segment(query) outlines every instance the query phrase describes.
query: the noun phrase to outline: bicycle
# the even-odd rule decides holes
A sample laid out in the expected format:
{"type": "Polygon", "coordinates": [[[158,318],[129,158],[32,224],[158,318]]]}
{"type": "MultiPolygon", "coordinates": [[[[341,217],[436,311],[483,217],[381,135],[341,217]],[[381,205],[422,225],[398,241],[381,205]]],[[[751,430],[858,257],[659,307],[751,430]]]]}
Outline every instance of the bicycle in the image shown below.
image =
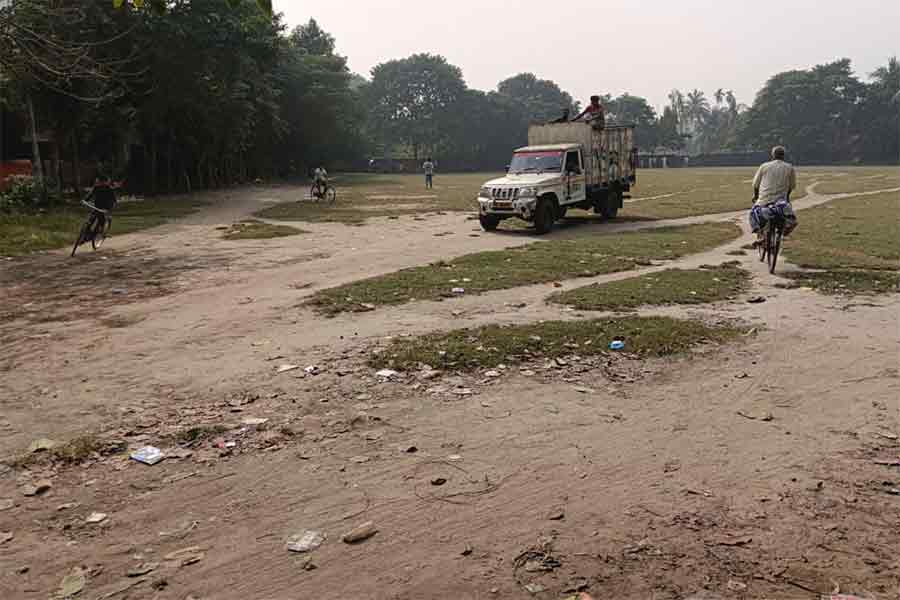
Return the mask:
{"type": "Polygon", "coordinates": [[[760,262],[768,262],[768,267],[770,274],[774,274],[777,261],[783,241],[785,225],[785,218],[781,211],[777,209],[775,203],[771,203],[766,206],[769,211],[769,217],[763,229],[763,238],[762,242],[757,244],[760,262]]]}
{"type": "Polygon", "coordinates": [[[110,211],[101,209],[82,199],[81,203],[92,210],[81,228],[74,245],[70,256],[74,257],[79,246],[90,241],[94,250],[99,249],[105,240],[110,229],[112,220],[111,221],[110,211]],[[101,222],[100,215],[104,217],[102,224],[101,222]]]}
{"type": "Polygon", "coordinates": [[[335,202],[337,193],[335,188],[329,183],[322,184],[314,183],[311,188],[309,197],[317,201],[324,201],[332,205],[335,202]]]}

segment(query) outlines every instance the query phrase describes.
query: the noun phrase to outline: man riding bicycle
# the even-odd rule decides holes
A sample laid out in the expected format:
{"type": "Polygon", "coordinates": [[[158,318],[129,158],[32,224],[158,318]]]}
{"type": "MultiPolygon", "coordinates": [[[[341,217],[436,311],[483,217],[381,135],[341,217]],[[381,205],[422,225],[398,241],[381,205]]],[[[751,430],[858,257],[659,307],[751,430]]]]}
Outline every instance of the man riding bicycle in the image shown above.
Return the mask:
{"type": "Polygon", "coordinates": [[[314,170],[313,175],[316,188],[316,196],[320,198],[324,196],[328,186],[328,174],[324,166],[319,166],[314,170]]]}
{"type": "Polygon", "coordinates": [[[782,146],[776,146],[772,151],[772,160],[761,165],[753,180],[754,195],[753,199],[754,205],[750,212],[749,219],[752,231],[758,236],[754,246],[763,242],[763,229],[774,214],[781,214],[785,221],[784,236],[789,235],[796,227],[798,223],[796,216],[790,203],[790,196],[796,187],[796,173],[793,165],[785,161],[786,149],[782,146]]]}

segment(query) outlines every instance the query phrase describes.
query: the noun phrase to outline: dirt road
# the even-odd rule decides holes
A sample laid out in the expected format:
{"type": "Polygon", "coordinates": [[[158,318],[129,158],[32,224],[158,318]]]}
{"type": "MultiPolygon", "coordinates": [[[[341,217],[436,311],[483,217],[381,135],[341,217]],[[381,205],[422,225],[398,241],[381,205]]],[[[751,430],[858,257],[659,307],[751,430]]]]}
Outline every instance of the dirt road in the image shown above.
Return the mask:
{"type": "MultiPolygon", "coordinates": [[[[528,233],[487,235],[460,213],[379,221],[377,225],[301,224],[308,234],[276,240],[226,243],[216,229],[294,193],[283,187],[227,193],[201,214],[148,232],[113,238],[102,254],[85,254],[72,263],[56,253],[8,261],[0,267],[2,294],[17,301],[0,310],[0,456],[16,454],[37,438],[67,439],[88,431],[129,444],[161,443],[191,427],[227,425],[218,435],[235,448],[198,443],[191,454],[146,468],[117,454],[77,466],[0,472],[0,530],[14,536],[0,545],[0,598],[46,598],[73,568],[84,568],[86,598],[560,598],[579,589],[614,598],[812,598],[835,589],[878,598],[900,598],[900,496],[900,468],[879,463],[900,459],[900,298],[895,295],[869,301],[837,300],[805,290],[785,290],[749,256],[741,258],[765,304],[739,301],[695,308],[645,311],[753,323],[760,332],[731,348],[701,350],[687,359],[645,362],[599,359],[557,368],[509,369],[498,379],[449,375],[433,382],[408,373],[385,382],[363,363],[367,351],[386,337],[468,325],[585,316],[543,302],[549,286],[532,286],[439,303],[425,302],[324,320],[299,305],[314,290],[439,259],[531,242],[528,233]],[[285,551],[285,539],[308,528],[328,533],[327,542],[308,557],[285,551]],[[364,521],[375,522],[379,534],[359,545],[343,544],[339,536],[364,521]],[[23,497],[22,485],[50,476],[54,487],[41,497],[23,497]],[[301,369],[276,374],[281,364],[319,367],[315,376],[301,369]],[[191,546],[195,563],[165,556],[191,546]],[[92,511],[109,515],[99,525],[84,522],[92,511]],[[138,564],[155,565],[147,574],[127,576],[138,564]],[[246,418],[269,418],[263,427],[242,424],[246,418]]],[[[744,240],[674,262],[681,267],[724,261],[744,240]]],[[[672,222],[589,225],[598,235],[672,222]]],[[[679,220],[674,223],[740,219],[744,215],[727,214],[679,220]]],[[[834,199],[810,193],[797,209],[834,199]]],[[[578,281],[578,285],[633,276],[633,272],[578,281]]],[[[584,234],[566,227],[556,237],[584,234]]]]}

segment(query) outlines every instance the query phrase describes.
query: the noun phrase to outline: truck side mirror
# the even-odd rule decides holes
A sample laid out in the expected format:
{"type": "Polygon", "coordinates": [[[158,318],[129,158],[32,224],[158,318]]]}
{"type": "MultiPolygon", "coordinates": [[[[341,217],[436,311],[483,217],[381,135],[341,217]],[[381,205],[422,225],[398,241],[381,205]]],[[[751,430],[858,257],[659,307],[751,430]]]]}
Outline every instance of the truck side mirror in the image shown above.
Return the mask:
{"type": "Polygon", "coordinates": [[[510,165],[506,165],[505,167],[505,171],[508,173],[510,169],[510,165]]]}

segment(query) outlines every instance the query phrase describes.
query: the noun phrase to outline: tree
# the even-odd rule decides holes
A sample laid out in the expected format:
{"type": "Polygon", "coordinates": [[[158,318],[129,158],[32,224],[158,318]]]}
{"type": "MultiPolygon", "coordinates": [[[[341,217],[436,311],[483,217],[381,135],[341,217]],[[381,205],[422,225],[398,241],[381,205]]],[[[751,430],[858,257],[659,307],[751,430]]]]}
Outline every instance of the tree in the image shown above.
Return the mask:
{"type": "Polygon", "coordinates": [[[371,116],[375,124],[376,135],[385,143],[402,142],[412,147],[414,158],[418,159],[420,148],[437,146],[446,141],[451,131],[449,124],[451,117],[449,109],[462,97],[466,89],[461,69],[448,63],[444,57],[430,54],[415,54],[406,59],[394,60],[377,65],[372,71],[372,80],[368,90],[371,116]]]}
{"type": "Polygon", "coordinates": [[[625,124],[635,124],[635,144],[642,148],[654,148],[659,145],[659,138],[658,123],[655,111],[644,98],[625,93],[616,98],[608,99],[604,102],[607,112],[607,120],[625,124]]]}
{"type": "Polygon", "coordinates": [[[333,56],[335,48],[335,41],[334,37],[321,29],[315,19],[311,19],[307,24],[296,27],[291,34],[290,38],[292,44],[295,48],[300,49],[311,55],[322,56],[333,56]]]}
{"type": "Polygon", "coordinates": [[[891,57],[885,65],[875,70],[870,76],[870,83],[866,85],[863,99],[860,105],[859,134],[864,141],[860,150],[861,158],[873,161],[893,161],[900,153],[900,106],[897,102],[897,94],[900,94],[900,61],[895,57],[891,57]]]}
{"type": "Polygon", "coordinates": [[[741,127],[740,141],[749,147],[764,148],[783,143],[794,157],[809,162],[832,162],[850,159],[861,151],[859,145],[863,143],[858,133],[863,104],[867,91],[866,86],[854,76],[849,58],[807,69],[784,72],[771,77],[758,94],[741,127]]]}
{"type": "Polygon", "coordinates": [[[573,113],[578,110],[578,105],[568,93],[562,90],[554,81],[539,79],[532,73],[523,73],[501,81],[498,85],[498,93],[511,99],[521,106],[528,122],[545,122],[560,117],[566,108],[573,113]]]}

